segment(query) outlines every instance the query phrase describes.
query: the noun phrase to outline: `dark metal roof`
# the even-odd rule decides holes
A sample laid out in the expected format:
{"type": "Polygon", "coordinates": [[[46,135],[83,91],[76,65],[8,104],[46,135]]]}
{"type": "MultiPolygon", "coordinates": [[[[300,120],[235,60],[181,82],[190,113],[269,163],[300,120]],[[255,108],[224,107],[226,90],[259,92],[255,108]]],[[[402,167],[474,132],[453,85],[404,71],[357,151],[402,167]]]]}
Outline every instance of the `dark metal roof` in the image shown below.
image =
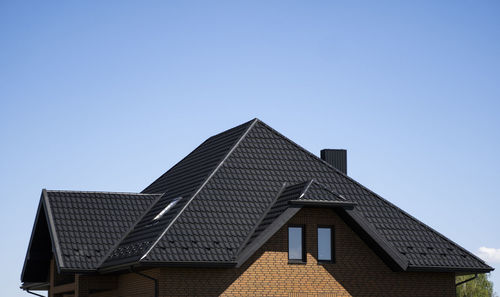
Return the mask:
{"type": "MultiPolygon", "coordinates": [[[[96,236],[94,241],[85,240],[71,241],[68,231],[56,233],[67,254],[75,247],[82,250],[82,254],[69,255],[69,260],[63,260],[63,265],[76,268],[94,268],[101,262],[100,269],[112,270],[131,265],[187,265],[196,266],[241,264],[254,249],[260,246],[279,224],[284,223],[302,207],[333,207],[356,231],[367,235],[362,237],[391,262],[399,270],[414,270],[485,272],[493,269],[481,260],[453,242],[363,186],[260,121],[256,119],[209,138],[142,192],[162,194],[156,201],[142,204],[142,211],[134,212],[134,219],[127,220],[112,238],[96,236]],[[152,219],[174,199],[179,197],[183,198],[156,223],[152,219]],[[91,253],[95,246],[101,246],[102,250],[108,249],[107,257],[95,261],[84,256],[98,257],[91,253]],[[107,241],[104,247],[101,241],[107,241]]],[[[62,210],[74,208],[75,204],[64,202],[66,198],[59,198],[55,204],[60,211],[54,218],[55,223],[69,230],[81,230],[75,226],[66,224],[67,219],[62,210]]],[[[102,220],[101,208],[91,208],[87,211],[73,214],[74,220],[86,220],[97,212],[102,220]]],[[[80,226],[84,233],[94,229],[99,233],[106,233],[107,224],[102,222],[100,230],[90,226],[80,226]]],[[[113,222],[108,228],[114,228],[120,222],[113,222]]],[[[118,202],[117,208],[124,206],[118,202]]]]}
{"type": "Polygon", "coordinates": [[[179,214],[184,210],[212,176],[223,162],[225,158],[253,122],[253,120],[209,138],[197,148],[163,175],[145,189],[142,193],[166,193],[138,222],[110,255],[102,266],[107,267],[139,262],[144,255],[148,253],[149,249],[157,245],[157,242],[176,219],[179,214]],[[176,205],[157,222],[152,223],[152,219],[174,199],[179,197],[183,197],[176,205]]]}
{"type": "Polygon", "coordinates": [[[55,251],[55,258],[59,271],[89,271],[96,270],[112,248],[133,225],[145,210],[159,198],[160,194],[121,193],[111,192],[56,191],[43,190],[41,200],[27,254],[22,280],[30,282],[45,281],[46,267],[50,260],[50,250],[55,251]]]}
{"type": "Polygon", "coordinates": [[[158,242],[142,259],[143,263],[152,262],[228,262],[237,260],[237,253],[263,214],[274,200],[284,183],[297,184],[313,178],[333,192],[338,193],[348,200],[357,203],[356,210],[383,241],[408,261],[408,267],[447,267],[451,269],[465,267],[478,270],[491,268],[478,258],[434,230],[361,185],[316,156],[302,148],[259,120],[255,120],[243,137],[238,142],[216,171],[172,225],[164,233],[158,242]]]}
{"type": "Polygon", "coordinates": [[[109,251],[133,225],[145,210],[162,195],[156,194],[122,193],[96,192],[56,191],[47,191],[46,203],[51,212],[53,223],[58,240],[59,258],[59,267],[63,269],[88,270],[96,269],[109,251]]]}

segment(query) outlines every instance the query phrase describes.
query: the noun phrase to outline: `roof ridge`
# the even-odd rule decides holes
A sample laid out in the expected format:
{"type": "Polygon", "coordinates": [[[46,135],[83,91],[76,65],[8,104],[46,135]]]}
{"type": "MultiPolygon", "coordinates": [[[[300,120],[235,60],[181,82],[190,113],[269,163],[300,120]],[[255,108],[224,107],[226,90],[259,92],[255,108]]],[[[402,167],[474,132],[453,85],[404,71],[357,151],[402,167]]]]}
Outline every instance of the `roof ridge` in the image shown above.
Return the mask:
{"type": "Polygon", "coordinates": [[[368,192],[396,209],[409,218],[414,220],[417,223],[423,227],[434,233],[451,244],[465,252],[481,262],[485,264],[485,261],[481,259],[461,246],[426,224],[416,218],[391,202],[377,194],[352,178],[347,175],[319,157],[315,155],[303,147],[279,132],[262,121],[257,119],[264,127],[279,137],[292,144],[324,165],[335,171],[368,192]]]}
{"type": "MultiPolygon", "coordinates": [[[[218,136],[231,130],[248,124],[251,123],[250,126],[254,124],[256,122],[260,120],[256,118],[253,119],[244,123],[231,128],[225,130],[221,132],[211,136],[206,139],[196,147],[193,151],[193,152],[197,150],[198,148],[202,146],[210,140],[218,136]]],[[[185,156],[157,178],[141,191],[141,193],[145,192],[147,190],[158,181],[168,174],[179,164],[180,164],[189,157],[190,154],[188,154],[185,156]]]]}
{"type": "Polygon", "coordinates": [[[150,196],[153,195],[162,195],[165,193],[153,193],[155,194],[147,193],[127,192],[122,192],[102,191],[90,191],[70,190],[46,190],[47,193],[74,193],[93,194],[119,194],[138,195],[150,196]]]}
{"type": "MultiPolygon", "coordinates": [[[[197,189],[191,197],[179,211],[169,224],[164,230],[157,238],[144,254],[144,255],[140,257],[139,261],[143,260],[151,251],[161,239],[189,205],[211,179],[232,153],[245,138],[251,129],[261,120],[255,118],[250,121],[243,124],[242,125],[246,124],[251,123],[246,129],[244,133],[240,136],[236,142],[226,154],[224,157],[215,168],[197,189]]],[[[227,132],[233,128],[226,130],[227,132]]],[[[218,135],[222,133],[216,134],[218,135]]]]}

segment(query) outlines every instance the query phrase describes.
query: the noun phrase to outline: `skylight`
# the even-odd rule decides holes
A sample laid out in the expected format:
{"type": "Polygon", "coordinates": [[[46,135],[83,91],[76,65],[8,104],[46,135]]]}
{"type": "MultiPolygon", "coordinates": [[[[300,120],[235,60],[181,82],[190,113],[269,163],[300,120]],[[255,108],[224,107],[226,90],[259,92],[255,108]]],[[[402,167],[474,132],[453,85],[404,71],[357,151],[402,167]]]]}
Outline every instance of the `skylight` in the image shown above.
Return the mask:
{"type": "Polygon", "coordinates": [[[177,204],[177,202],[183,197],[178,197],[174,199],[152,220],[154,221],[159,220],[162,216],[177,204]]]}

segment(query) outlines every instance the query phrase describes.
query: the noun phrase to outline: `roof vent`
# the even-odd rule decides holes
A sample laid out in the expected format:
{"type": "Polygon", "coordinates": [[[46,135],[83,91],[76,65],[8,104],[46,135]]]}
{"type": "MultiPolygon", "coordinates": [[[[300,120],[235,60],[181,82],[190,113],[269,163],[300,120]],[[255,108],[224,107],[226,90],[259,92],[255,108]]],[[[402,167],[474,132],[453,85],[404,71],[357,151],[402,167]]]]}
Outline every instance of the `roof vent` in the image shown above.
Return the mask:
{"type": "Polygon", "coordinates": [[[344,149],[323,149],[320,153],[321,159],[325,161],[337,169],[345,174],[347,174],[347,151],[344,149]]]}

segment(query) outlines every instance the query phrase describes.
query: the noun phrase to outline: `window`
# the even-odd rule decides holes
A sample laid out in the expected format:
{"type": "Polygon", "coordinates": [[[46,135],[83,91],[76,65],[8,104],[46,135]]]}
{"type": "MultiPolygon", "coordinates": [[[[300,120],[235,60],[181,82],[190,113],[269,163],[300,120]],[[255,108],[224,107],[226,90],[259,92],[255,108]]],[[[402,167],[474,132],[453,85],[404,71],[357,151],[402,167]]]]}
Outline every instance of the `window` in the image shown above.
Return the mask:
{"type": "Polygon", "coordinates": [[[177,202],[182,198],[180,197],[176,197],[178,198],[174,198],[159,214],[155,217],[154,217],[153,221],[159,220],[162,216],[177,204],[177,202]]]}
{"type": "Polygon", "coordinates": [[[305,254],[304,233],[304,226],[288,226],[288,256],[289,262],[305,262],[306,260],[305,254]]]}
{"type": "Polygon", "coordinates": [[[331,262],[335,262],[334,255],[334,235],[332,227],[325,227],[319,226],[317,230],[318,248],[318,261],[331,262]]]}

